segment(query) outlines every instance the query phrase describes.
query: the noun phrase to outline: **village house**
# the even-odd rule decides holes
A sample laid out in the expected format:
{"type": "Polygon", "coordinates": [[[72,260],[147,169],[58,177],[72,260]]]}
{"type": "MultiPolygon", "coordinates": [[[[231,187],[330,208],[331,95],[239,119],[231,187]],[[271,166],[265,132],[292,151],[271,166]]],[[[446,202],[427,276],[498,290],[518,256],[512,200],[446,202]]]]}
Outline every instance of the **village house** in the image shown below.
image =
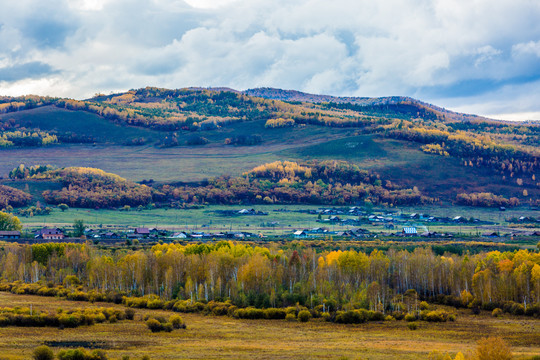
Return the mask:
{"type": "Polygon", "coordinates": [[[175,239],[184,239],[188,237],[188,236],[186,232],[177,232],[173,234],[170,238],[175,239]]]}
{"type": "Polygon", "coordinates": [[[404,227],[402,231],[402,234],[406,236],[416,236],[418,234],[417,231],[416,227],[404,227]]]}
{"type": "Polygon", "coordinates": [[[318,228],[313,228],[308,231],[311,234],[323,234],[328,232],[328,229],[323,227],[316,227],[318,228]]]}
{"type": "Polygon", "coordinates": [[[36,239],[53,240],[60,240],[64,239],[65,236],[62,230],[58,228],[46,228],[46,227],[36,231],[35,236],[36,239]]]}
{"type": "Polygon", "coordinates": [[[139,237],[147,238],[150,234],[150,230],[147,228],[141,227],[143,228],[137,228],[134,230],[134,234],[135,236],[141,238],[139,237]]]}
{"type": "Polygon", "coordinates": [[[20,231],[0,231],[0,239],[20,239],[21,235],[20,231]]]}
{"type": "Polygon", "coordinates": [[[119,239],[121,236],[118,234],[114,232],[107,232],[101,235],[101,237],[105,239],[119,239]]]}

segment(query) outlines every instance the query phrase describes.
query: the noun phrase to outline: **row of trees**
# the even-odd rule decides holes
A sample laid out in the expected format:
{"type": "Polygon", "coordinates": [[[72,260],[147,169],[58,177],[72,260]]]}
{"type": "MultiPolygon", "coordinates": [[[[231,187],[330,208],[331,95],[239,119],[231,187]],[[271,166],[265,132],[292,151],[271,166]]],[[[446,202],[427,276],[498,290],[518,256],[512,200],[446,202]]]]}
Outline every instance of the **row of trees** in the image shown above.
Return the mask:
{"type": "Polygon", "coordinates": [[[0,114],[5,113],[14,112],[53,104],[59,99],[46,96],[28,95],[24,95],[26,96],[12,97],[0,96],[0,114]]]}
{"type": "MultiPolygon", "coordinates": [[[[377,204],[408,204],[431,203],[435,200],[421,194],[417,189],[402,189],[387,181],[383,182],[377,174],[371,173],[351,163],[343,161],[313,161],[302,164],[287,161],[283,162],[280,161],[259,166],[239,177],[232,178],[225,176],[212,179],[204,183],[179,186],[164,185],[157,189],[134,183],[118,176],[98,169],[74,167],[61,169],[55,169],[49,166],[35,166],[27,167],[22,164],[10,172],[10,178],[15,179],[51,180],[60,182],[63,187],[59,190],[45,190],[42,195],[47,202],[53,204],[65,204],[72,207],[103,208],[146,205],[153,202],[162,203],[213,203],[226,204],[249,203],[302,203],[325,204],[352,204],[368,201],[377,204]]],[[[27,203],[30,199],[30,195],[15,189],[4,187],[11,194],[20,194],[19,198],[27,203]]],[[[21,206],[13,197],[0,196],[7,205],[21,206]]]]}
{"type": "Polygon", "coordinates": [[[55,167],[48,165],[38,165],[26,166],[25,164],[21,164],[9,172],[9,179],[23,179],[32,177],[36,175],[44,173],[51,170],[55,170],[55,167]]]}
{"type": "Polygon", "coordinates": [[[54,135],[39,130],[33,131],[7,131],[0,133],[0,147],[25,146],[27,147],[44,146],[56,143],[58,142],[58,138],[54,135]]]}
{"type": "Polygon", "coordinates": [[[218,203],[223,204],[246,203],[302,203],[325,204],[353,204],[364,201],[369,201],[376,204],[407,204],[430,203],[435,200],[421,194],[417,189],[401,189],[396,187],[390,182],[383,182],[377,175],[361,169],[357,165],[343,161],[314,161],[304,164],[277,161],[259,166],[237,178],[223,177],[212,179],[206,184],[196,186],[192,185],[187,185],[176,187],[165,185],[160,190],[167,197],[187,203],[218,203]]]}
{"type": "Polygon", "coordinates": [[[502,196],[498,196],[491,193],[461,193],[456,196],[456,203],[463,205],[471,206],[486,207],[514,207],[519,205],[519,199],[513,197],[509,199],[502,196]]]}
{"type": "Polygon", "coordinates": [[[375,250],[370,253],[352,251],[326,251],[318,254],[311,246],[301,246],[298,250],[261,247],[222,241],[215,244],[193,245],[164,244],[155,246],[148,250],[111,252],[86,245],[55,245],[51,244],[6,246],[0,250],[0,272],[5,280],[35,283],[41,280],[65,285],[69,275],[74,277],[88,290],[103,292],[117,292],[140,296],[155,294],[165,299],[179,298],[193,301],[230,300],[237,306],[282,307],[298,303],[311,308],[320,305],[329,310],[364,308],[383,312],[397,310],[408,312],[417,311],[421,298],[461,306],[483,306],[488,309],[499,307],[515,313],[540,313],[540,253],[523,250],[508,252],[495,251],[473,255],[436,255],[428,248],[416,248],[413,252],[390,249],[385,253],[375,250]]]}

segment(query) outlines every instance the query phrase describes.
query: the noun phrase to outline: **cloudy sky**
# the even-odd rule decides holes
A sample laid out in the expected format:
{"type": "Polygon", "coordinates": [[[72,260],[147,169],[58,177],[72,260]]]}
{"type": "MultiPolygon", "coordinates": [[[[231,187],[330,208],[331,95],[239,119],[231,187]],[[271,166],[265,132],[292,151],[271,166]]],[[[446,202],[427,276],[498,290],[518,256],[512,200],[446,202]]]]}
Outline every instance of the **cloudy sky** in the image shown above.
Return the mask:
{"type": "Polygon", "coordinates": [[[535,0],[157,0],[4,0],[0,2],[0,95],[34,94],[86,98],[98,92],[120,91],[147,86],[174,88],[193,86],[225,86],[241,90],[256,87],[274,87],[335,95],[358,96],[410,96],[454,110],[507,119],[540,119],[540,1],[535,0]]]}

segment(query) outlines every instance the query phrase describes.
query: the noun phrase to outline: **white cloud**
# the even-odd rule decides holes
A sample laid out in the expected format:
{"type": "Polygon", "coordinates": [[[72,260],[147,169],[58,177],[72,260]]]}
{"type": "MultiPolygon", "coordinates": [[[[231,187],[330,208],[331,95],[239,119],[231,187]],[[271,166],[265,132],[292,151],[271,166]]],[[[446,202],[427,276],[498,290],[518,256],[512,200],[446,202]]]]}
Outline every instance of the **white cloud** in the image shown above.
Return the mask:
{"type": "Polygon", "coordinates": [[[530,42],[515,44],[512,48],[512,52],[514,56],[517,56],[530,54],[535,55],[540,58],[540,41],[528,41],[530,42]]]}
{"type": "Polygon", "coordinates": [[[46,63],[54,72],[39,78],[0,83],[0,93],[13,95],[30,92],[85,98],[99,91],[106,92],[150,85],[167,87],[200,86],[226,86],[242,89],[260,86],[270,86],[339,95],[375,96],[394,95],[420,96],[423,100],[436,102],[441,106],[465,108],[481,114],[533,113],[540,110],[540,106],[528,100],[527,94],[536,93],[536,82],[540,77],[540,27],[536,26],[540,13],[540,3],[527,0],[380,0],[274,0],[52,0],[38,4],[30,0],[0,2],[0,67],[5,69],[27,63],[46,63]],[[503,94],[504,109],[489,97],[499,98],[503,94]]]}
{"type": "Polygon", "coordinates": [[[231,4],[238,0],[186,0],[186,4],[187,3],[191,6],[196,8],[209,9],[215,9],[231,4]]]}

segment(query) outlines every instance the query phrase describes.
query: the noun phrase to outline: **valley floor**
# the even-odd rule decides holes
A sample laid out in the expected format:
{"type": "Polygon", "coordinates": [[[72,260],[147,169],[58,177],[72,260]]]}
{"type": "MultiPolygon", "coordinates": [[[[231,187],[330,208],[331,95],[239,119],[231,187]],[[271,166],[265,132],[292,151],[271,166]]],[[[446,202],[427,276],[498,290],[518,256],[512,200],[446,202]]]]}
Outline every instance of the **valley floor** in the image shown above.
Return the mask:
{"type": "MultiPolygon", "coordinates": [[[[197,314],[181,314],[187,325],[187,330],[176,330],[171,333],[151,333],[140,319],[147,313],[169,315],[170,311],[136,310],[136,321],[123,321],[113,324],[106,323],[72,329],[8,327],[0,328],[0,352],[2,359],[28,359],[33,349],[46,342],[56,351],[60,348],[85,346],[104,349],[112,360],[127,355],[136,360],[147,354],[153,359],[371,359],[426,359],[430,351],[436,350],[454,353],[471,351],[479,338],[487,336],[500,336],[511,344],[516,359],[528,359],[532,356],[540,354],[540,320],[522,317],[511,317],[493,318],[487,312],[475,317],[467,310],[459,311],[457,322],[439,323],[420,322],[417,331],[408,330],[406,321],[398,321],[352,325],[343,325],[313,321],[307,323],[289,322],[282,320],[239,320],[226,317],[205,316],[197,314]]],[[[0,293],[0,307],[31,306],[37,310],[55,310],[60,307],[66,309],[81,307],[109,306],[122,307],[110,304],[94,304],[43,297],[0,293]]]]}

